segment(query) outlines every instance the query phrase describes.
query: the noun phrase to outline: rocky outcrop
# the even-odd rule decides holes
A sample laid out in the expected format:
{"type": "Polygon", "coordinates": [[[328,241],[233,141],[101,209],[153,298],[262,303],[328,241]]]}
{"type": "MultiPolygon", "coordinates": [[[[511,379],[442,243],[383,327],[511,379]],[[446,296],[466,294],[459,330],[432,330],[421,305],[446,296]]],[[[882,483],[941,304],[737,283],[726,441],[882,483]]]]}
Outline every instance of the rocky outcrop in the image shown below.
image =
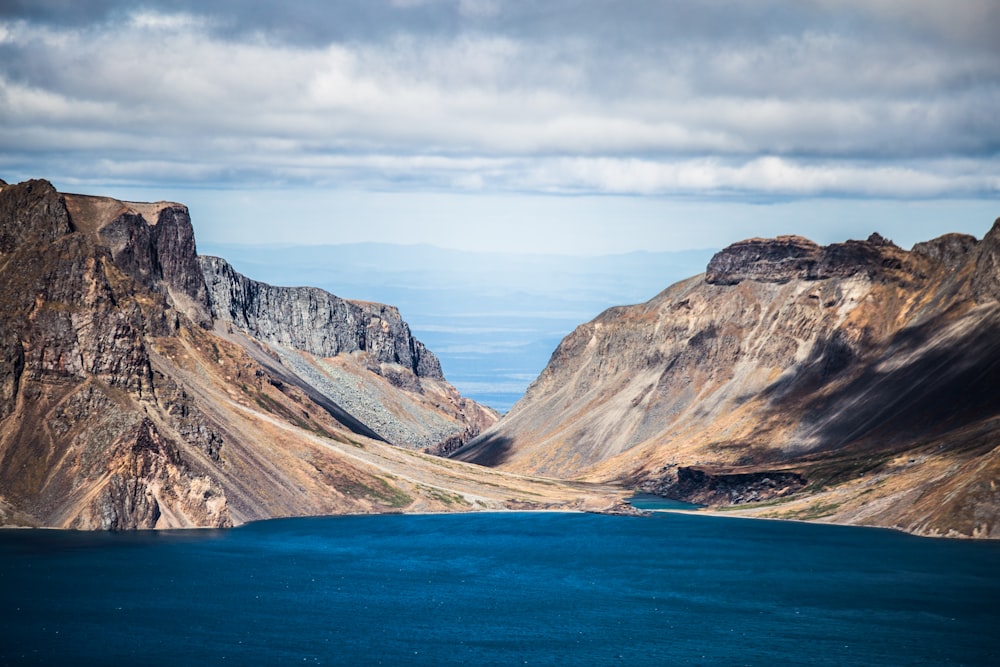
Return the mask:
{"type": "Polygon", "coordinates": [[[63,197],[45,180],[32,180],[20,184],[3,187],[3,196],[0,200],[0,256],[12,253],[19,247],[29,243],[43,243],[52,242],[73,230],[63,197]]]}
{"type": "Polygon", "coordinates": [[[977,246],[975,252],[971,254],[969,262],[974,265],[975,269],[971,286],[973,298],[980,301],[1000,300],[1000,218],[994,222],[991,229],[977,246]]]}
{"type": "Polygon", "coordinates": [[[194,321],[204,326],[211,324],[211,307],[206,286],[197,255],[192,224],[186,207],[178,204],[165,204],[153,213],[157,218],[149,222],[141,213],[127,209],[97,231],[100,241],[110,249],[115,265],[146,288],[155,291],[162,291],[170,296],[172,303],[194,321]]]}
{"type": "Polygon", "coordinates": [[[772,282],[787,282],[792,279],[807,277],[819,262],[822,253],[820,246],[810,240],[797,236],[782,236],[774,239],[754,238],[734,244],[713,256],[706,270],[706,281],[711,284],[737,284],[743,280],[758,280],[772,282]]]}
{"type": "Polygon", "coordinates": [[[797,280],[817,281],[833,278],[844,278],[861,273],[874,277],[888,270],[902,268],[902,258],[906,256],[897,246],[877,233],[873,233],[866,241],[849,241],[822,247],[800,236],[783,236],[772,239],[755,238],[730,245],[710,259],[706,272],[706,282],[716,285],[734,285],[746,280],[781,283],[797,280]]]}
{"type": "Polygon", "coordinates": [[[979,242],[962,235],[947,235],[905,251],[878,235],[823,247],[802,238],[754,239],[734,244],[713,256],[706,274],[675,284],[647,303],[610,309],[562,340],[544,371],[501,422],[453,454],[454,458],[511,471],[598,482],[617,481],[635,488],[711,505],[734,505],[759,515],[899,527],[919,534],[1000,537],[1000,493],[988,478],[998,459],[997,428],[1000,418],[1000,250],[1000,222],[979,242]]]}
{"type": "MultiPolygon", "coordinates": [[[[118,280],[118,274],[105,249],[97,246],[84,234],[71,232],[65,206],[50,208],[51,201],[44,209],[52,210],[58,225],[42,224],[44,232],[22,234],[21,242],[3,257],[3,280],[0,295],[5,314],[5,356],[13,362],[4,367],[0,387],[9,387],[3,395],[14,396],[21,372],[32,381],[82,381],[90,376],[141,394],[150,392],[151,371],[142,336],[145,321],[136,302],[136,292],[118,280]],[[64,233],[57,237],[53,229],[61,229],[64,233]]],[[[20,194],[22,186],[7,186],[0,194],[0,200],[20,194]]],[[[33,224],[21,219],[13,225],[33,224]]]]}
{"type": "Polygon", "coordinates": [[[672,475],[666,475],[655,483],[648,483],[643,487],[644,491],[687,502],[711,506],[730,505],[768,501],[789,496],[807,486],[807,481],[800,473],[785,471],[764,471],[742,472],[734,470],[717,471],[698,466],[679,466],[672,475]]]}
{"type": "Polygon", "coordinates": [[[366,352],[375,362],[399,365],[420,377],[443,379],[439,361],[424,345],[414,338],[395,307],[375,303],[344,300],[317,288],[305,287],[276,287],[252,280],[236,272],[225,260],[214,257],[200,257],[200,263],[216,317],[258,339],[286,347],[298,349],[320,357],[333,357],[343,353],[366,352]]]}
{"type": "Polygon", "coordinates": [[[956,270],[966,263],[971,253],[978,244],[978,239],[971,235],[954,233],[949,233],[929,241],[917,243],[912,247],[911,252],[928,257],[940,263],[951,270],[956,270]]]}
{"type": "Polygon", "coordinates": [[[438,359],[415,338],[395,307],[376,303],[345,300],[317,288],[273,286],[244,277],[222,258],[200,257],[218,331],[247,336],[268,348],[268,358],[258,358],[280,382],[296,386],[323,403],[329,414],[356,433],[385,440],[399,446],[433,452],[463,444],[499,419],[495,412],[461,397],[444,379],[438,359]]]}

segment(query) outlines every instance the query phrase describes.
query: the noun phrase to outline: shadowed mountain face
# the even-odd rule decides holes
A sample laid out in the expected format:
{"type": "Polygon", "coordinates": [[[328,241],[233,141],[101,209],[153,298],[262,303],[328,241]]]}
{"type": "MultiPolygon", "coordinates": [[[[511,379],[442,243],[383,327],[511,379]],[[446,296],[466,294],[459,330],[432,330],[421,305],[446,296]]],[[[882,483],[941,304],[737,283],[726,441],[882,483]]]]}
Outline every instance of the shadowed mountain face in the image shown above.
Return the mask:
{"type": "Polygon", "coordinates": [[[453,450],[496,421],[496,414],[459,395],[444,379],[435,356],[418,342],[392,306],[347,301],[313,288],[274,288],[239,275],[220,258],[198,258],[187,208],[171,203],[144,204],[58,193],[44,180],[0,187],[0,525],[114,529],[225,526],[275,516],[396,511],[447,511],[516,506],[604,507],[617,501],[615,494],[507,476],[423,454],[421,449],[453,450]]]}
{"type": "Polygon", "coordinates": [[[639,489],[714,506],[738,506],[747,514],[899,527],[915,533],[1000,537],[1000,302],[1000,220],[981,242],[966,235],[947,235],[904,251],[880,236],[822,247],[804,238],[753,239],[735,244],[714,255],[705,274],[677,283],[644,305],[613,308],[566,336],[524,398],[498,424],[453,456],[513,471],[596,481],[619,480],[639,489]]]}

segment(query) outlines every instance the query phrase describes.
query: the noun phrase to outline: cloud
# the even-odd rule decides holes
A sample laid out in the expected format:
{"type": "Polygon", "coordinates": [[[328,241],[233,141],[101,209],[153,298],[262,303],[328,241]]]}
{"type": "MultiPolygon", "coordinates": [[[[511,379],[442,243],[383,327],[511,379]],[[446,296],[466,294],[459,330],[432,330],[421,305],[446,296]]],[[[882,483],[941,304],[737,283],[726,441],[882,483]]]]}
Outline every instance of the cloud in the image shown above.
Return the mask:
{"type": "Polygon", "coordinates": [[[123,2],[96,3],[91,10],[56,11],[66,3],[6,3],[0,16],[0,166],[6,178],[41,175],[74,182],[165,183],[238,188],[259,184],[370,189],[663,195],[920,197],[987,196],[1000,194],[1000,58],[987,25],[998,26],[996,3],[971,0],[944,5],[932,2],[634,2],[626,10],[610,2],[504,4],[481,0],[319,3],[201,3],[180,1],[146,3],[140,11],[123,2]]]}
{"type": "Polygon", "coordinates": [[[956,164],[952,161],[934,162],[903,166],[873,162],[799,161],[773,156],[765,156],[738,162],[720,160],[715,158],[683,160],[667,163],[639,159],[573,158],[558,160],[540,165],[530,183],[535,190],[556,190],[566,183],[575,183],[581,191],[597,191],[616,194],[671,194],[694,193],[710,194],[746,192],[785,196],[828,196],[846,192],[865,197],[928,197],[962,193],[990,194],[1000,190],[1000,176],[991,169],[976,173],[976,164],[956,164]]]}
{"type": "Polygon", "coordinates": [[[201,28],[204,21],[191,14],[183,13],[165,13],[143,9],[128,13],[128,26],[136,29],[155,32],[160,31],[178,31],[196,29],[201,28]]]}

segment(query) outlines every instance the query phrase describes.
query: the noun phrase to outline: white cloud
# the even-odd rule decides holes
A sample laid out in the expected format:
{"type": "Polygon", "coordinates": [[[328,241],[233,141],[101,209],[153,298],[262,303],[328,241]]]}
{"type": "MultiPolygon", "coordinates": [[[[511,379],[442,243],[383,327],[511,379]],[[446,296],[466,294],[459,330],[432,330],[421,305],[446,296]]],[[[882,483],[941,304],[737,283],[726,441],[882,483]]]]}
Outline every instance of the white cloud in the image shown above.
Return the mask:
{"type": "Polygon", "coordinates": [[[950,162],[935,162],[913,166],[858,162],[840,163],[836,162],[808,163],[775,156],[764,156],[740,162],[715,158],[704,158],[663,162],[630,158],[568,158],[542,162],[536,166],[525,188],[552,191],[603,192],[613,194],[642,194],[651,195],[697,193],[707,195],[737,192],[776,196],[829,196],[847,192],[866,197],[933,197],[961,193],[995,193],[999,181],[995,171],[974,172],[970,164],[959,167],[950,162]]]}
{"type": "MultiPolygon", "coordinates": [[[[601,14],[603,5],[584,5],[549,35],[534,34],[523,9],[482,2],[433,3],[397,1],[393,17],[449,11],[475,17],[475,29],[395,29],[377,37],[296,41],[262,23],[238,32],[239,14],[228,18],[144,9],[73,27],[18,21],[0,23],[5,65],[0,70],[0,149],[8,168],[35,169],[33,175],[154,182],[184,180],[239,186],[242,179],[384,189],[698,195],[718,193],[777,196],[935,197],[961,195],[997,196],[997,147],[1000,143],[1000,65],[993,51],[955,47],[948,32],[936,40],[894,26],[892,20],[927,27],[944,11],[935,3],[919,2],[913,19],[898,2],[847,3],[843,9],[820,0],[799,6],[794,20],[756,25],[765,9],[733,8],[753,28],[711,22],[701,8],[671,6],[682,31],[675,39],[650,39],[636,17],[601,14]],[[615,36],[618,19],[630,32],[615,36]],[[50,151],[63,146],[67,153],[54,159],[50,151]]],[[[973,19],[989,20],[997,14],[988,4],[972,0],[953,9],[961,34],[978,35],[973,19]]],[[[634,11],[660,12],[666,8],[639,3],[634,11]]]]}
{"type": "Polygon", "coordinates": [[[178,31],[201,27],[205,23],[190,14],[182,13],[165,13],[149,10],[138,10],[129,13],[129,25],[140,30],[167,31],[178,31]]]}
{"type": "Polygon", "coordinates": [[[39,122],[50,123],[70,122],[77,123],[83,121],[92,123],[105,116],[113,110],[113,105],[99,100],[80,100],[67,95],[60,91],[34,87],[10,81],[0,73],[0,106],[9,122],[20,122],[26,125],[39,122]]]}

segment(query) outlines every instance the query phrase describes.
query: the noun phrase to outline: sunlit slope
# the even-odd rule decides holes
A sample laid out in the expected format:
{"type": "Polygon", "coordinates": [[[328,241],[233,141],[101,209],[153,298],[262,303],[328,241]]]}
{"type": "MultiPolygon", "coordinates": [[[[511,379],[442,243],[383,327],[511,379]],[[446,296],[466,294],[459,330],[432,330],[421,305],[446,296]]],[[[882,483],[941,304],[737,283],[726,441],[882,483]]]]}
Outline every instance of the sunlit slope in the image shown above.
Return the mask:
{"type": "Polygon", "coordinates": [[[334,340],[337,348],[296,349],[297,340],[281,341],[281,322],[261,310],[256,333],[225,311],[206,284],[186,207],[171,203],[142,204],[59,194],[45,180],[0,187],[0,420],[0,524],[90,529],[129,529],[227,526],[269,517],[341,513],[452,511],[512,508],[612,509],[620,503],[617,490],[529,479],[433,457],[419,451],[440,438],[468,438],[496,416],[459,395],[443,378],[432,354],[412,338],[394,308],[377,304],[353,304],[321,292],[275,292],[272,296],[295,308],[322,302],[347,315],[348,328],[335,318],[296,333],[306,336],[301,347],[334,340]]]}
{"type": "Polygon", "coordinates": [[[576,479],[621,481],[636,487],[718,507],[741,506],[761,515],[893,526],[924,534],[1000,536],[1000,491],[997,486],[1000,404],[1000,271],[1000,223],[980,242],[969,236],[948,235],[906,251],[879,237],[820,247],[803,238],[754,239],[731,246],[713,257],[705,274],[678,283],[645,304],[610,309],[563,340],[543,373],[507,417],[456,455],[460,459],[517,471],[576,479]]]}

